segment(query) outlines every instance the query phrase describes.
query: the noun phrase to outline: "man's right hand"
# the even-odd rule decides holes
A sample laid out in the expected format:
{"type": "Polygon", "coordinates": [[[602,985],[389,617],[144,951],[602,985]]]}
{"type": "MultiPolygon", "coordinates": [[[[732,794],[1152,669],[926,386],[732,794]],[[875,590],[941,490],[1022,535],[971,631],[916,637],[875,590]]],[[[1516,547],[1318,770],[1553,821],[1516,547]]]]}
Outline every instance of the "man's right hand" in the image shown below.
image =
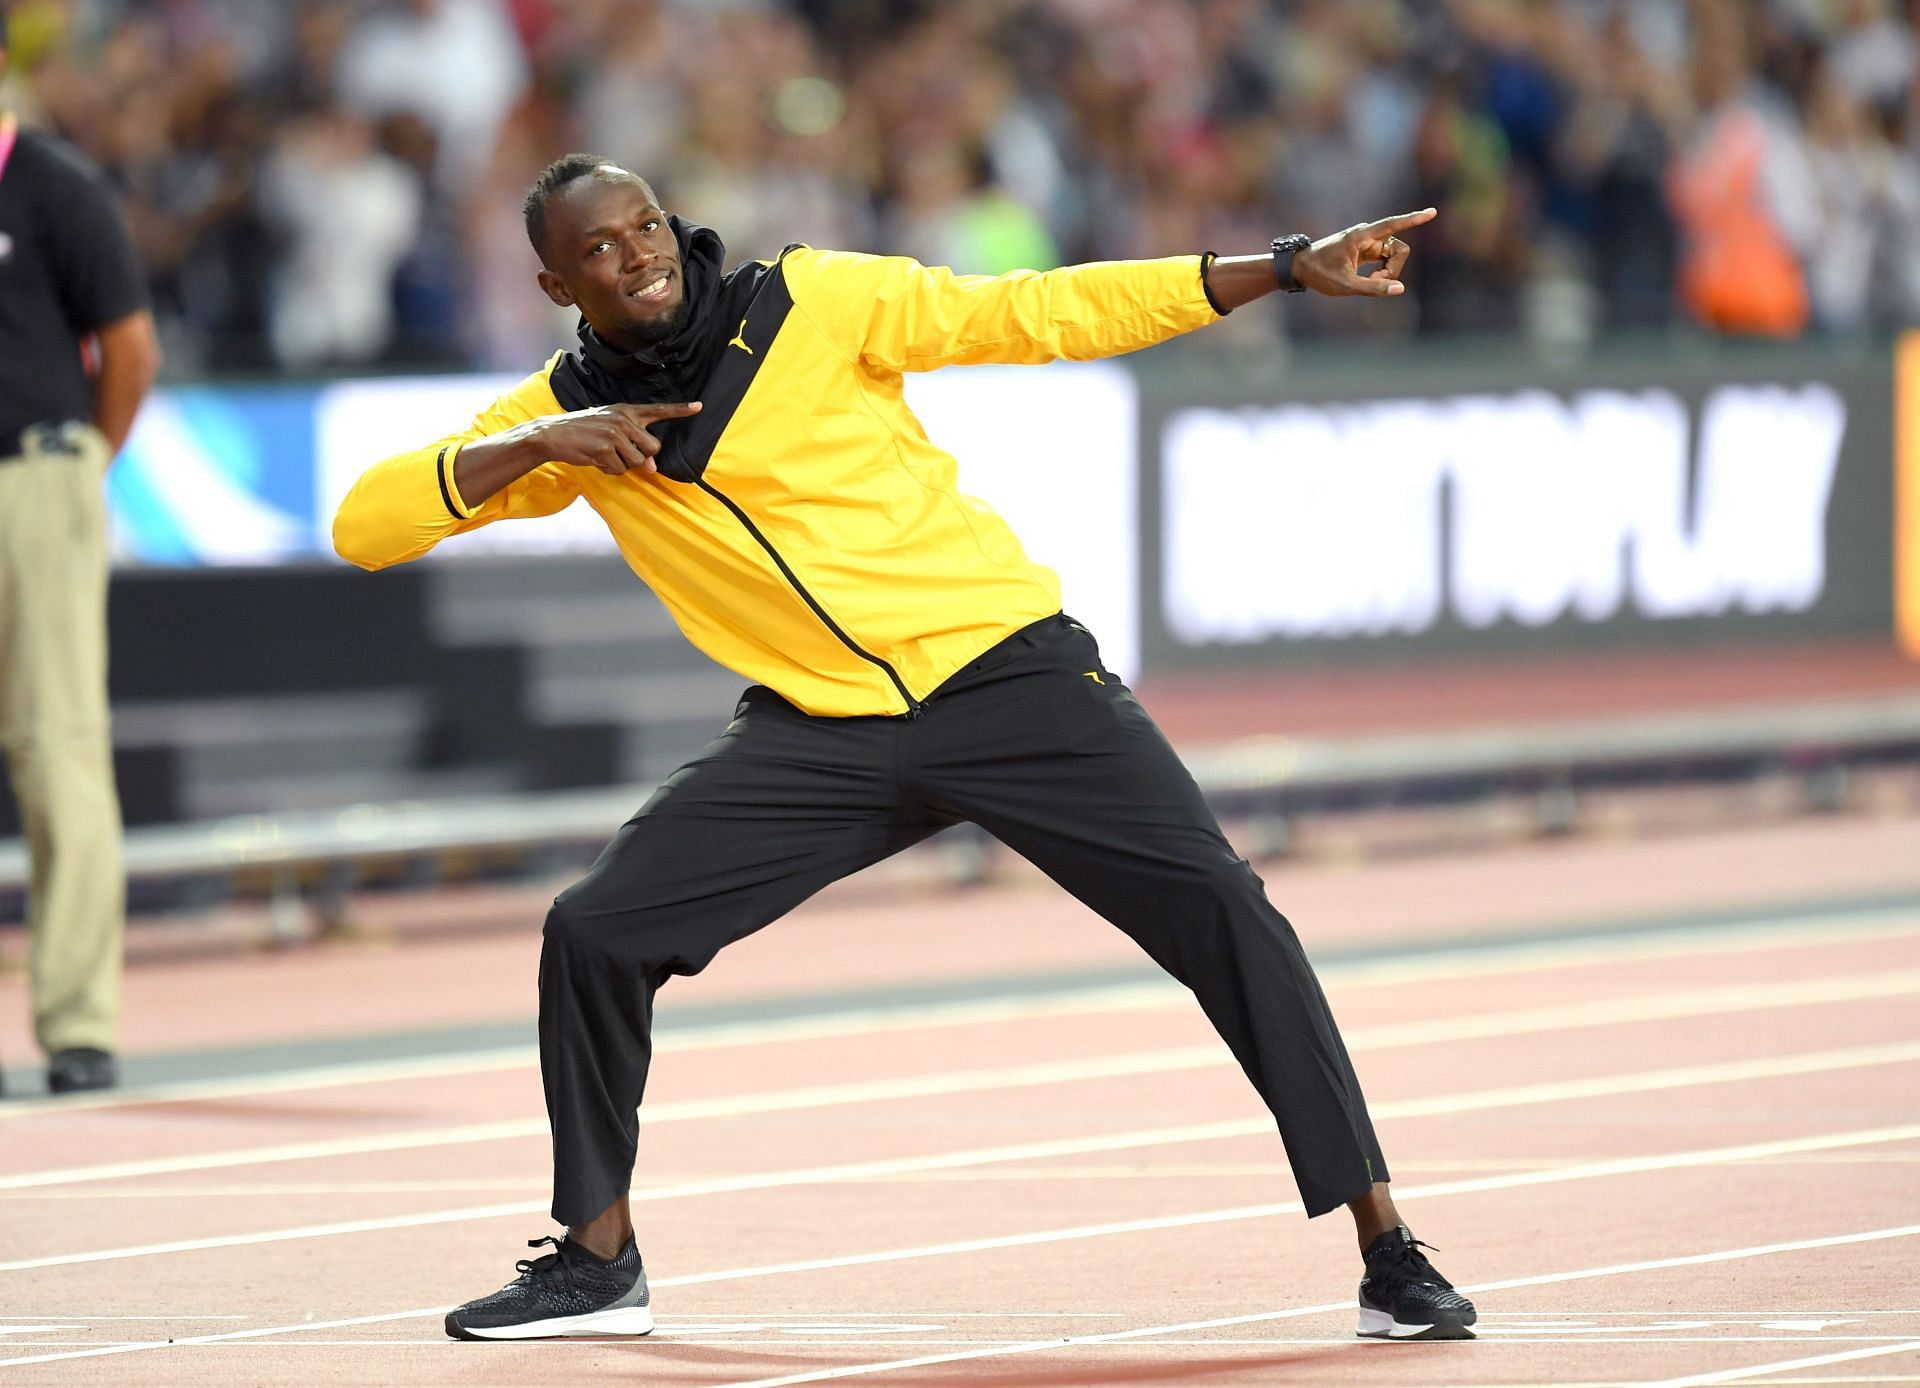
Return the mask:
{"type": "Polygon", "coordinates": [[[657,471],[655,460],[662,446],[648,426],[661,421],[692,416],[702,408],[699,402],[652,404],[614,404],[531,420],[504,432],[469,442],[460,449],[453,466],[455,486],[469,507],[476,507],[503,488],[549,461],[597,469],[614,476],[634,472],[649,476],[657,471]]]}
{"type": "Polygon", "coordinates": [[[690,417],[701,410],[700,401],[652,404],[614,404],[575,411],[539,421],[535,432],[547,460],[595,468],[614,476],[633,471],[651,475],[657,471],[655,459],[663,446],[647,426],[660,421],[690,417]]]}

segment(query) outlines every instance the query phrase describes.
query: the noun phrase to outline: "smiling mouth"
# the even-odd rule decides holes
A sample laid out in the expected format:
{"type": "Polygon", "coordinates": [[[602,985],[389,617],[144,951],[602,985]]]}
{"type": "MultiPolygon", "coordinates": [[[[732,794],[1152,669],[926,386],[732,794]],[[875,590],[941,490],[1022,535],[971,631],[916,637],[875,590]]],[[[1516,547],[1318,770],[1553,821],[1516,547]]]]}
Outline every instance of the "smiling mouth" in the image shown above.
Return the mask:
{"type": "Polygon", "coordinates": [[[669,295],[671,284],[671,272],[667,272],[628,293],[626,297],[643,304],[656,304],[663,303],[669,295]]]}

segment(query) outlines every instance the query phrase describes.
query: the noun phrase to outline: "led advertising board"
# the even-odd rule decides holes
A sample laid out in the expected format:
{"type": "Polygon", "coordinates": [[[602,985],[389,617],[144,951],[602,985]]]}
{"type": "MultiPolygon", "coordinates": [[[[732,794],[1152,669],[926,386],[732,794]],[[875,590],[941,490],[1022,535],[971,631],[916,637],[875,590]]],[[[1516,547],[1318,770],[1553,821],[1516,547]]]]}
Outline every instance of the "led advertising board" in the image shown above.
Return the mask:
{"type": "Polygon", "coordinates": [[[1889,429],[1885,373],[1868,369],[1675,384],[1625,378],[1584,385],[1263,404],[1168,404],[1159,415],[1152,470],[1159,587],[1148,626],[1149,658],[1189,663],[1254,656],[1325,659],[1378,652],[1459,651],[1833,630],[1887,629],[1891,583],[1888,567],[1889,429]]]}

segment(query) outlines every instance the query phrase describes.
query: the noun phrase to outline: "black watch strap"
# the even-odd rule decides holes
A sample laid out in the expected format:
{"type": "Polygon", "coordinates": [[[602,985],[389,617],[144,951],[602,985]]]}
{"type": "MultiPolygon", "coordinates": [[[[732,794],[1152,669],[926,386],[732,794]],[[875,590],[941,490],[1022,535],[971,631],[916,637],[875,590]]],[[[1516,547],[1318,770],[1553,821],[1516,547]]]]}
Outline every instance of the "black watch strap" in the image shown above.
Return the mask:
{"type": "Polygon", "coordinates": [[[1270,244],[1276,283],[1282,291],[1290,293],[1304,293],[1305,287],[1296,280],[1293,273],[1293,266],[1296,255],[1312,246],[1312,238],[1304,233],[1296,233],[1274,238],[1270,244]]]}

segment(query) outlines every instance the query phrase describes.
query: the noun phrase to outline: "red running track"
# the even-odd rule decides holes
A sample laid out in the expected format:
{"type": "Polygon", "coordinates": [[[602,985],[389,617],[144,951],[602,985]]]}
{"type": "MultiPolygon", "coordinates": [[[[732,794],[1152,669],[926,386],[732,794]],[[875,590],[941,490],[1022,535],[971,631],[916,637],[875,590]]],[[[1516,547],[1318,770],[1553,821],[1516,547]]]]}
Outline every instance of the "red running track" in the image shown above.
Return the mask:
{"type": "MultiPolygon", "coordinates": [[[[1379,1121],[1406,1212],[1484,1312],[1477,1342],[1394,1346],[1354,1340],[1352,1232],[1338,1219],[1302,1220],[1270,1123],[1186,996],[1168,985],[969,995],[937,1008],[873,1008],[670,1033],[645,1110],[636,1208],[661,1328],[649,1339],[475,1346],[442,1338],[439,1309],[506,1281],[522,1240],[544,1232],[546,1154],[536,1070],[513,1048],[334,1072],[269,1075],[187,1095],[0,1106],[0,1380],[10,1383],[506,1384],[613,1377],[663,1384],[1600,1384],[1920,1382],[1920,907],[1890,907],[1542,942],[1521,939],[1327,969],[1327,982],[1379,1121]]],[[[1122,959],[1063,897],[1020,891],[953,902],[871,904],[763,936],[712,991],[752,1000],[820,986],[840,950],[872,952],[875,932],[939,923],[1016,953],[1019,931],[1050,930],[1046,967],[1122,959]]],[[[353,1026],[408,1015],[421,968],[405,949],[309,959],[308,1001],[336,999],[353,1026]]],[[[169,988],[200,991],[212,1032],[232,1040],[245,961],[168,965],[169,988]]],[[[269,960],[249,1014],[257,1040],[313,1028],[310,1014],[272,1009],[290,961],[269,960]]],[[[1488,854],[1474,883],[1486,903],[1523,888],[1538,858],[1488,854]]],[[[901,985],[953,976],[951,939],[921,961],[901,947],[890,981],[901,985]]],[[[473,966],[520,967],[532,942],[488,940],[469,945],[473,966]]],[[[1685,891],[1729,855],[1726,841],[1698,841],[1685,891]]],[[[431,956],[442,978],[458,978],[459,943],[440,941],[431,956]]],[[[1378,880],[1356,872],[1348,888],[1364,915],[1378,880]]],[[[674,984],[691,1003],[708,979],[674,984]]]]}

